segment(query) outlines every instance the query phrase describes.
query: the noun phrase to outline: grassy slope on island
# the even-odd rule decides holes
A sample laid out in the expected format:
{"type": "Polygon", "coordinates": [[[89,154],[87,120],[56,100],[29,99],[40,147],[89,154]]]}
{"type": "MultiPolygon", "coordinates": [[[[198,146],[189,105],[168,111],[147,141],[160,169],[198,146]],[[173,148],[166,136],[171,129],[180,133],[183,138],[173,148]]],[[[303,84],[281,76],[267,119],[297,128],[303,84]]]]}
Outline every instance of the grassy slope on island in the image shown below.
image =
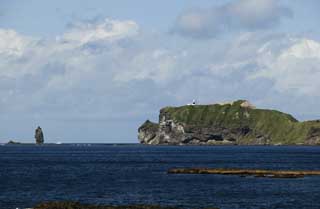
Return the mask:
{"type": "Polygon", "coordinates": [[[306,139],[311,128],[320,128],[320,123],[317,121],[312,121],[300,122],[291,115],[274,110],[257,109],[242,107],[241,104],[246,100],[239,100],[229,104],[199,105],[175,107],[167,107],[162,109],[161,113],[166,115],[166,118],[188,125],[199,126],[218,126],[230,128],[248,127],[253,131],[240,140],[244,142],[249,142],[254,137],[259,134],[268,136],[272,139],[271,143],[275,144],[279,143],[284,144],[296,144],[303,143],[305,139],[306,139]]]}

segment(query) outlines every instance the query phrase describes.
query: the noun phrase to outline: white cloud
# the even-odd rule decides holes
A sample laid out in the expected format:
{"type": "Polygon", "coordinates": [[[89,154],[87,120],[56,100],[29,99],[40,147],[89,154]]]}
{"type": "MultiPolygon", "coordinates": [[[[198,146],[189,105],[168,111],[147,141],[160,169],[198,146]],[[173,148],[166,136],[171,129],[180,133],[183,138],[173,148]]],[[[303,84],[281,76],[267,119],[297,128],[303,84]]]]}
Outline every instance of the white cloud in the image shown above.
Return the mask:
{"type": "MultiPolygon", "coordinates": [[[[69,42],[75,42],[81,44],[85,44],[90,42],[101,41],[112,41],[134,36],[138,34],[139,28],[137,24],[133,21],[122,21],[107,19],[97,24],[89,22],[83,23],[79,23],[73,26],[71,30],[67,32],[63,35],[62,40],[69,42]]],[[[57,38],[59,40],[62,38],[57,38]]]]}
{"type": "Polygon", "coordinates": [[[126,67],[122,67],[127,70],[122,71],[118,71],[115,75],[114,80],[116,81],[129,82],[133,80],[145,80],[149,79],[154,81],[156,83],[161,84],[166,83],[171,80],[176,78],[177,74],[178,74],[176,65],[178,61],[178,55],[168,51],[160,48],[161,49],[147,49],[135,55],[129,60],[130,66],[128,66],[128,63],[125,63],[126,67]]]}
{"type": "Polygon", "coordinates": [[[183,36],[205,39],[219,36],[222,33],[229,33],[233,31],[251,31],[259,29],[264,29],[276,26],[283,18],[292,16],[292,12],[287,8],[283,7],[277,0],[236,0],[221,6],[217,6],[209,9],[192,9],[183,13],[178,17],[174,26],[173,27],[172,32],[183,36]]]}
{"type": "Polygon", "coordinates": [[[19,35],[13,30],[0,29],[0,56],[20,56],[23,54],[25,50],[32,41],[30,38],[24,37],[19,35]]]}
{"type": "MultiPolygon", "coordinates": [[[[57,113],[63,119],[81,114],[85,118],[91,118],[95,115],[108,118],[122,117],[135,115],[137,110],[143,106],[145,111],[144,98],[141,97],[142,92],[151,91],[153,83],[159,79],[164,81],[166,77],[171,77],[172,61],[175,57],[170,57],[169,53],[164,49],[145,46],[145,40],[139,37],[139,25],[132,21],[119,21],[107,19],[96,23],[82,23],[81,27],[77,25],[70,29],[57,40],[32,40],[14,31],[10,31],[2,34],[2,40],[17,40],[13,44],[0,46],[4,53],[0,53],[0,104],[2,113],[36,115],[40,114],[42,118],[56,118],[57,113]],[[129,109],[127,100],[134,102],[129,109]],[[148,84],[148,88],[144,90],[143,83],[148,84]]],[[[156,96],[147,96],[152,98],[156,96]]]]}
{"type": "Polygon", "coordinates": [[[320,75],[320,43],[316,41],[302,38],[298,39],[288,39],[287,41],[289,46],[279,51],[273,51],[273,45],[266,46],[259,50],[259,57],[256,61],[261,69],[253,77],[262,77],[272,79],[275,83],[275,88],[282,92],[292,92],[304,95],[319,96],[320,94],[319,90],[320,86],[318,79],[320,75]]]}

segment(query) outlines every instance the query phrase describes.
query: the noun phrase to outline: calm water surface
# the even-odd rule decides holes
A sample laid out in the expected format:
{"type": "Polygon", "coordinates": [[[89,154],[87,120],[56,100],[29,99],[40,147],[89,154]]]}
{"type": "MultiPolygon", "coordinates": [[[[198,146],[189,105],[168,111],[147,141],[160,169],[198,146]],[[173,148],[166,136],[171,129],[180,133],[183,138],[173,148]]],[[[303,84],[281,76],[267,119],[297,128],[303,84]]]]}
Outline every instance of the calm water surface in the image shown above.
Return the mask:
{"type": "Polygon", "coordinates": [[[191,146],[179,147],[175,146],[107,145],[74,145],[54,145],[34,146],[28,145],[0,146],[0,209],[6,209],[31,207],[40,202],[56,200],[71,200],[89,203],[121,205],[132,204],[143,204],[172,205],[184,208],[194,208],[215,206],[222,209],[273,208],[316,208],[320,208],[320,177],[309,177],[294,179],[280,179],[211,175],[167,175],[167,169],[175,167],[202,167],[225,168],[249,168],[299,170],[299,169],[320,170],[320,147],[294,147],[232,146],[191,146]]]}

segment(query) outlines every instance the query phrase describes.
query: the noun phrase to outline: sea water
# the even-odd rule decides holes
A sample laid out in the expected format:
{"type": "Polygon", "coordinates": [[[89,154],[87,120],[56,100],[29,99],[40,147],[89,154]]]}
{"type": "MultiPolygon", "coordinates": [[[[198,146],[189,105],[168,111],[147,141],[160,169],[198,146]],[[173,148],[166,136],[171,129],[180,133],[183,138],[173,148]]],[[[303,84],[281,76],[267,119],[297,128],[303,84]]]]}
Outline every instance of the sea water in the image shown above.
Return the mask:
{"type": "Polygon", "coordinates": [[[320,170],[320,147],[290,146],[152,146],[130,145],[86,144],[70,144],[66,145],[45,145],[41,146],[25,145],[0,146],[0,209],[26,208],[45,201],[79,201],[85,203],[121,205],[136,204],[147,204],[177,206],[185,208],[217,207],[223,209],[232,209],[263,208],[267,209],[278,208],[298,209],[305,208],[320,208],[320,177],[314,176],[292,179],[262,178],[233,176],[211,175],[167,174],[167,170],[171,168],[188,167],[239,168],[290,170],[320,170]]]}

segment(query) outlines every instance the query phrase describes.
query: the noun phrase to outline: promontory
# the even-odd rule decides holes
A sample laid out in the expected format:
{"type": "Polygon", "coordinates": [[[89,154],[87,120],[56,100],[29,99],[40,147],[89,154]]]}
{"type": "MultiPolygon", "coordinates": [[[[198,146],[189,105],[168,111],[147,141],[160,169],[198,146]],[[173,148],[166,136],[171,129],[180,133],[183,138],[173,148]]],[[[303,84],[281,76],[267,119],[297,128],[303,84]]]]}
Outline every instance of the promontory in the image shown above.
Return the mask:
{"type": "Polygon", "coordinates": [[[165,107],[160,110],[159,122],[155,123],[148,120],[139,127],[138,132],[138,137],[141,144],[164,145],[320,145],[320,120],[306,121],[300,122],[291,115],[276,110],[258,109],[245,100],[236,101],[222,104],[200,105],[195,104],[178,107],[165,107]]]}

